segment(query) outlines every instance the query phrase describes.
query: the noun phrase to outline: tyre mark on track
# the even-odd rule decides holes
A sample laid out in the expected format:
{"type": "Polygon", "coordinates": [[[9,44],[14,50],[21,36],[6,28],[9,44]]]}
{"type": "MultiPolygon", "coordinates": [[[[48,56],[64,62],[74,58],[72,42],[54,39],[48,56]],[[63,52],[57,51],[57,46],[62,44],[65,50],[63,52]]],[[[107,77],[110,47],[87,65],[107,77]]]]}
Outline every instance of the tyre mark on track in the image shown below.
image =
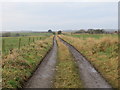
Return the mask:
{"type": "Polygon", "coordinates": [[[110,86],[106,81],[95,69],[87,60],[83,57],[77,49],[65,41],[63,39],[59,38],[67,47],[68,45],[68,47],[70,51],[74,57],[76,61],[79,68],[80,76],[83,82],[85,88],[108,88],[112,90],[111,84],[110,86]]]}

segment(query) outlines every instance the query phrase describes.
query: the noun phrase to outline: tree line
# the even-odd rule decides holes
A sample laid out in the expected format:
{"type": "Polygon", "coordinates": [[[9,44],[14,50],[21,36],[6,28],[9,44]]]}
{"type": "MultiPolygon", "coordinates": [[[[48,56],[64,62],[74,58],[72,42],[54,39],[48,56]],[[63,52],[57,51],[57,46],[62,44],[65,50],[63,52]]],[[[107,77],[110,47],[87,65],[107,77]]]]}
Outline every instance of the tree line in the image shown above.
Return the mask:
{"type": "MultiPolygon", "coordinates": [[[[80,30],[75,32],[76,33],[83,33],[96,34],[106,34],[112,33],[110,32],[106,31],[103,29],[88,29],[87,31],[83,29],[80,30]]],[[[118,33],[118,31],[114,31],[114,32],[111,32],[113,33],[118,33]]]]}
{"type": "Polygon", "coordinates": [[[2,33],[2,35],[0,36],[5,37],[15,37],[24,36],[26,35],[20,35],[19,33],[13,34],[10,32],[5,32],[7,33],[2,33]]]}

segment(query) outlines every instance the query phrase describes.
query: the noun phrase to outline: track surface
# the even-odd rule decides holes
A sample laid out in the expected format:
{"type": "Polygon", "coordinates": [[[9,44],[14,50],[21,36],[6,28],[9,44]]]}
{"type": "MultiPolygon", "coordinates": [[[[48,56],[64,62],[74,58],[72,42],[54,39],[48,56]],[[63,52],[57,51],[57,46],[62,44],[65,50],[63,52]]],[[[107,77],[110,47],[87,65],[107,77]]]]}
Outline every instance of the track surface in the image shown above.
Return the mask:
{"type": "Polygon", "coordinates": [[[28,81],[25,85],[24,89],[25,88],[51,88],[52,84],[52,81],[54,77],[55,69],[57,54],[57,49],[56,38],[54,38],[54,41],[52,42],[54,42],[52,50],[49,52],[40,65],[33,75],[28,81]]]}
{"type": "Polygon", "coordinates": [[[108,88],[112,89],[112,88],[104,79],[95,69],[85,58],[81,55],[79,51],[76,50],[78,49],[76,49],[71,45],[69,44],[65,41],[61,39],[60,39],[67,47],[68,45],[68,47],[70,51],[74,57],[77,63],[79,69],[81,80],[82,78],[83,83],[85,88],[108,88]]]}
{"type": "MultiPolygon", "coordinates": [[[[53,43],[53,47],[52,49],[47,55],[39,66],[38,68],[30,79],[26,83],[24,88],[51,88],[52,86],[52,81],[54,78],[55,70],[57,55],[57,49],[56,38],[54,38],[53,43]]],[[[104,80],[104,79],[94,68],[80,53],[80,52],[71,45],[69,44],[65,41],[61,39],[60,39],[69,49],[70,51],[73,55],[77,63],[79,69],[81,80],[82,78],[83,83],[85,88],[110,88],[110,90],[113,88],[104,80]]]]}

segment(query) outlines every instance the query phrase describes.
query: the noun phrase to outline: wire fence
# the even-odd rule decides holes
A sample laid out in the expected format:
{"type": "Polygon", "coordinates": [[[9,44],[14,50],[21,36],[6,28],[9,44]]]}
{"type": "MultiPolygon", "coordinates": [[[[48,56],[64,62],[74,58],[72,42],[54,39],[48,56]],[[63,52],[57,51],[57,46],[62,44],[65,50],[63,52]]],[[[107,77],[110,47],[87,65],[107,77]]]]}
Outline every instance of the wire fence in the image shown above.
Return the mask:
{"type": "Polygon", "coordinates": [[[46,38],[44,37],[17,37],[19,38],[11,37],[13,38],[9,37],[11,38],[2,38],[2,47],[1,51],[2,49],[2,54],[6,54],[11,53],[14,48],[22,49],[20,48],[23,46],[30,45],[30,43],[33,43],[38,40],[46,38]]]}

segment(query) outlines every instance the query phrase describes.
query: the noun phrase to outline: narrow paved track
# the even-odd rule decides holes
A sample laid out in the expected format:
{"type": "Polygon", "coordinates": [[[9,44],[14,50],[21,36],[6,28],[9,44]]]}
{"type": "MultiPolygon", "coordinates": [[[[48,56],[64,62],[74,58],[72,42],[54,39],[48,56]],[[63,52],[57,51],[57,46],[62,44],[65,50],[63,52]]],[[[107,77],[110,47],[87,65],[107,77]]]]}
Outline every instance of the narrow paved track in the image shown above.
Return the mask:
{"type": "Polygon", "coordinates": [[[68,46],[68,47],[70,51],[74,57],[77,63],[79,69],[81,80],[82,78],[83,83],[85,88],[107,88],[112,89],[112,88],[105,80],[95,69],[86,59],[82,56],[78,50],[71,45],[69,44],[65,41],[60,38],[61,41],[67,46],[68,46]]]}
{"type": "Polygon", "coordinates": [[[52,42],[54,42],[52,50],[49,52],[40,65],[33,75],[28,81],[28,83],[27,81],[24,88],[51,88],[52,84],[52,81],[54,77],[56,63],[57,53],[57,48],[56,39],[54,36],[54,41],[52,42]]]}

